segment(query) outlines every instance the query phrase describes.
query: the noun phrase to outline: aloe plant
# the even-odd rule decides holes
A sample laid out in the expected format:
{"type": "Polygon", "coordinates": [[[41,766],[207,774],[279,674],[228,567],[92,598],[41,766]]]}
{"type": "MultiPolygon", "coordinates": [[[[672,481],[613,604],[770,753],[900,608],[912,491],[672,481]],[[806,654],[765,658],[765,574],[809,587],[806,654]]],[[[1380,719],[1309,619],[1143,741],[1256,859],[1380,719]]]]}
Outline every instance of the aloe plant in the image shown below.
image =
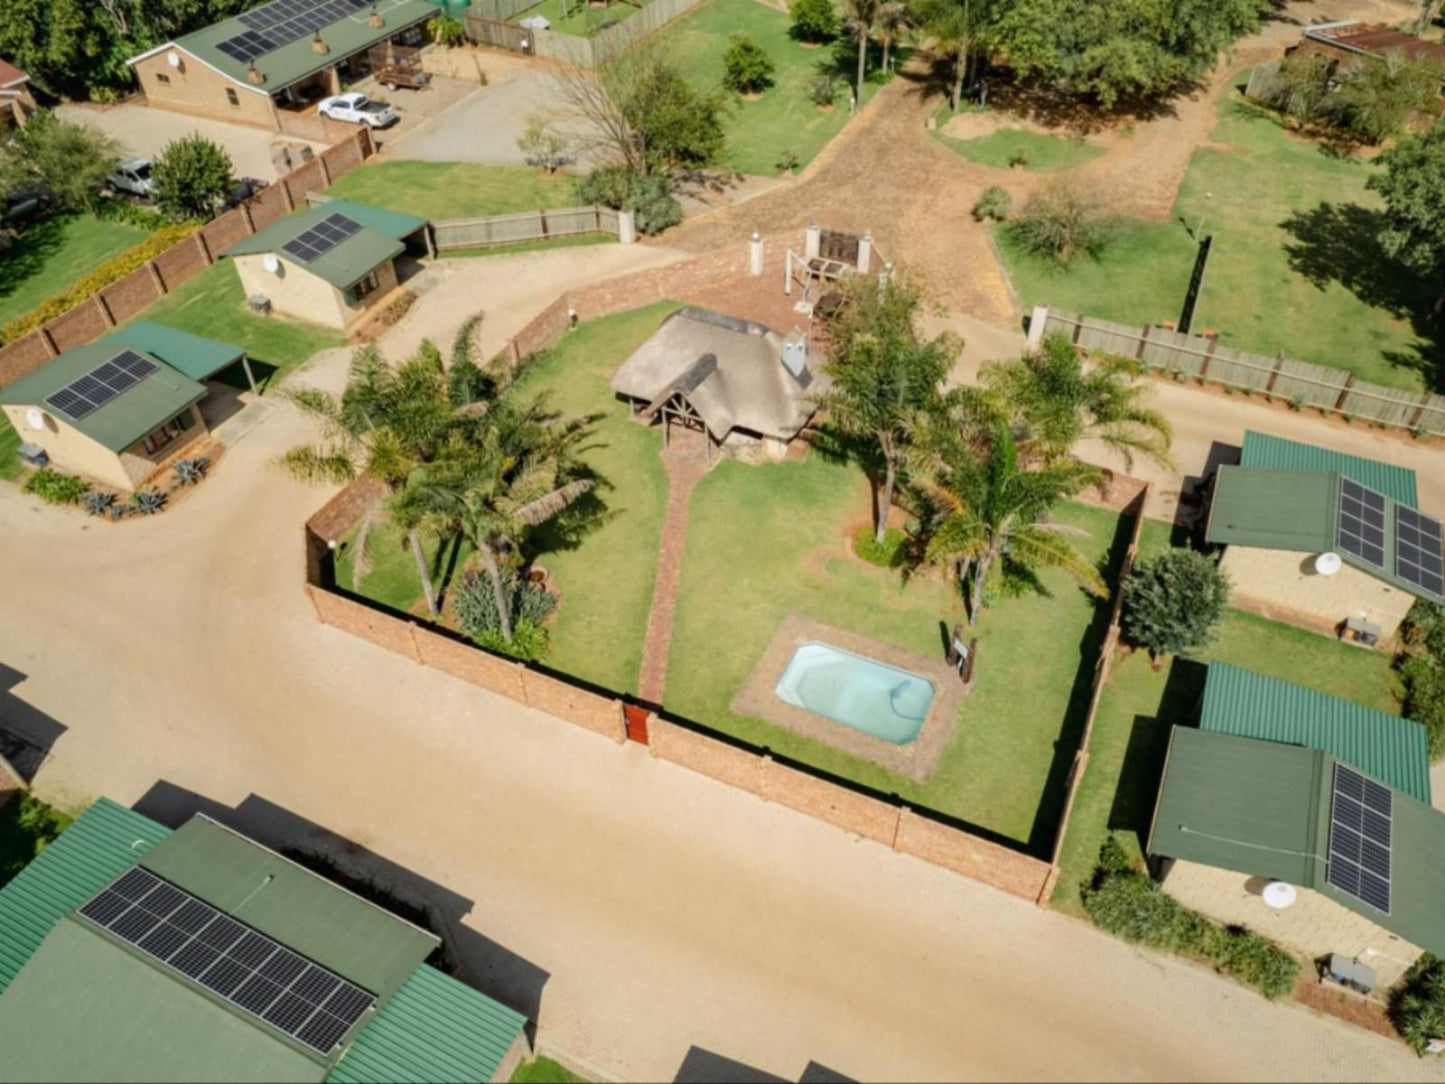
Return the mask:
{"type": "Polygon", "coordinates": [[[115,493],[106,491],[92,490],[82,495],[80,503],[91,516],[103,516],[111,509],[115,501],[115,493]]]}
{"type": "Polygon", "coordinates": [[[157,490],[138,490],[133,494],[132,502],[135,511],[144,515],[153,515],[163,510],[167,500],[167,495],[157,490]]]}
{"type": "Polygon", "coordinates": [[[178,460],[173,466],[176,477],[182,485],[193,485],[199,483],[206,475],[210,462],[209,458],[203,456],[178,460]]]}

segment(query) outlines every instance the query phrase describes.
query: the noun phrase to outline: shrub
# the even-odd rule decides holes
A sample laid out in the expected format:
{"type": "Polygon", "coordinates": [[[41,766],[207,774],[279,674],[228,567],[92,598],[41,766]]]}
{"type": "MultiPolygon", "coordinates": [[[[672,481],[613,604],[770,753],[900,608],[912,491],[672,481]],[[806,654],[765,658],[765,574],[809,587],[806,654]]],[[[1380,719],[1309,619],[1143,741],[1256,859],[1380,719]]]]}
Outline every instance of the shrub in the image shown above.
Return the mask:
{"type": "Polygon", "coordinates": [[[1153,658],[1196,650],[1209,642],[1223,613],[1229,594],[1229,580],[1211,557],[1193,550],[1172,549],[1153,557],[1139,559],[1124,585],[1123,631],[1133,643],[1148,649],[1153,658]]]}
{"type": "Polygon", "coordinates": [[[882,543],[875,541],[875,529],[870,525],[863,525],[858,528],[853,537],[853,546],[855,554],[868,563],[885,568],[895,568],[902,564],[905,553],[907,537],[903,531],[895,527],[886,528],[882,543]]]}
{"type": "Polygon", "coordinates": [[[1268,999],[1275,999],[1291,992],[1299,971],[1298,961],[1267,938],[1244,928],[1232,927],[1226,929],[1212,954],[1224,971],[1242,982],[1257,987],[1268,999]]]}
{"type": "Polygon", "coordinates": [[[115,494],[107,491],[91,490],[83,494],[80,500],[81,504],[88,513],[93,516],[103,516],[110,510],[115,500],[115,494]]]}
{"type": "Polygon", "coordinates": [[[1097,258],[1109,244],[1114,232],[1113,223],[1102,216],[1097,202],[1067,181],[1060,181],[1030,195],[1020,216],[1012,223],[1011,234],[1016,244],[1026,252],[1065,267],[1082,254],[1097,258]]]}
{"type": "Polygon", "coordinates": [[[808,96],[818,107],[825,107],[833,105],[842,86],[842,80],[836,72],[830,69],[824,69],[818,71],[811,79],[808,85],[808,96]]]}
{"type": "Polygon", "coordinates": [[[450,47],[462,44],[466,38],[465,28],[463,22],[449,12],[444,11],[439,13],[428,22],[427,26],[434,41],[446,47],[450,47]]]}
{"type": "Polygon", "coordinates": [[[120,253],[78,279],[64,291],[51,297],[34,309],[0,327],[0,340],[11,342],[90,298],[94,294],[143,266],[153,258],[194,233],[199,226],[195,221],[166,226],[145,240],[120,253]]]}
{"type": "Polygon", "coordinates": [[[762,48],[745,33],[739,32],[730,36],[728,47],[723,56],[723,83],[728,89],[741,94],[758,93],[774,84],[775,64],[762,48]]]}
{"type": "Polygon", "coordinates": [[[534,115],[528,121],[523,134],[516,142],[527,164],[544,169],[551,174],[572,161],[567,137],[555,129],[544,115],[534,115]]]}
{"type": "Polygon", "coordinates": [[[1419,1053],[1423,1054],[1430,1039],[1445,1035],[1445,961],[1426,952],[1417,960],[1390,993],[1389,1016],[1399,1034],[1419,1053]]]}
{"type": "Polygon", "coordinates": [[[636,228],[643,234],[656,234],[682,220],[682,207],[672,195],[672,181],[668,175],[657,173],[647,175],[635,174],[620,166],[597,168],[577,184],[578,199],[585,204],[598,204],[616,209],[633,211],[636,217],[636,228]]]}
{"type": "Polygon", "coordinates": [[[200,482],[205,476],[210,464],[209,458],[204,456],[177,460],[173,466],[176,476],[182,485],[194,485],[200,482]]]}
{"type": "Polygon", "coordinates": [[[193,134],[167,143],[153,162],[154,200],[160,208],[177,219],[210,219],[235,186],[231,158],[220,145],[198,134],[193,134]]]}
{"type": "Polygon", "coordinates": [[[775,164],[776,167],[780,173],[791,173],[798,168],[799,160],[798,155],[793,150],[785,150],[779,156],[775,164]]]}
{"type": "Polygon", "coordinates": [[[503,636],[492,584],[489,575],[473,570],[466,573],[454,593],[452,604],[463,632],[481,646],[490,650],[528,661],[534,661],[545,655],[549,645],[548,633],[543,624],[556,607],[557,597],[536,584],[520,582],[515,574],[508,575],[504,586],[513,626],[513,638],[510,642],[503,636]]]}
{"type": "Polygon", "coordinates": [[[1008,162],[1009,168],[1026,168],[1031,162],[1031,152],[1026,148],[1019,147],[1015,149],[1010,155],[1008,162]]]}
{"type": "Polygon", "coordinates": [[[982,192],[974,205],[972,213],[977,221],[992,220],[1002,220],[1007,217],[1011,208],[1011,198],[1008,192],[999,185],[991,185],[982,192]]]}
{"type": "Polygon", "coordinates": [[[157,514],[163,510],[167,502],[168,498],[166,494],[154,489],[149,490],[137,490],[132,496],[132,505],[135,513],[148,516],[157,514]]]}
{"type": "Polygon", "coordinates": [[[124,199],[104,197],[98,200],[92,212],[96,217],[105,220],[123,222],[148,231],[154,231],[173,224],[173,219],[150,207],[124,199]]]}
{"type": "Polygon", "coordinates": [[[836,37],[839,29],[838,13],[832,0],[795,0],[791,7],[791,18],[790,35],[797,40],[812,43],[824,43],[836,37]]]}
{"type": "Polygon", "coordinates": [[[25,492],[39,497],[47,503],[61,505],[77,503],[90,487],[79,477],[48,468],[42,468],[30,476],[23,488],[25,492]]]}

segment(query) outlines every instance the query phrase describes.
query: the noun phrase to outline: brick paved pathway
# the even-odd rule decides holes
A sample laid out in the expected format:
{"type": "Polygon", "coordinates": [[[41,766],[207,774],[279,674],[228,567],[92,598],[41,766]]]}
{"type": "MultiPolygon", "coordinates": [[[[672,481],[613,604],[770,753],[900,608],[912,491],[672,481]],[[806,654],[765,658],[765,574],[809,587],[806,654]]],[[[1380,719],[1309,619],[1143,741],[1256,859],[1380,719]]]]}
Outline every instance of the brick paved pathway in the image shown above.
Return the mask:
{"type": "Polygon", "coordinates": [[[663,527],[653,594],[648,620],[639,680],[639,699],[656,706],[662,705],[670,641],[686,539],[689,505],[694,487],[710,468],[703,435],[674,428],[668,449],[661,455],[669,480],[669,497],[663,527]]]}

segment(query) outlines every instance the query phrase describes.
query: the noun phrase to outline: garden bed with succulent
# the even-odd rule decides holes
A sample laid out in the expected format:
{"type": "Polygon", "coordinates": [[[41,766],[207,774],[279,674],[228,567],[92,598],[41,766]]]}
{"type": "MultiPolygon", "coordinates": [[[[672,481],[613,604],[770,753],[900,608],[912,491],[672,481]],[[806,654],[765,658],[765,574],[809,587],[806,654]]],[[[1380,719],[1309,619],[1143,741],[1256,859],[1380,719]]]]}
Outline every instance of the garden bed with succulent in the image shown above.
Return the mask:
{"type": "Polygon", "coordinates": [[[92,482],[80,476],[47,467],[32,471],[22,485],[22,491],[52,505],[74,508],[102,521],[116,523],[135,518],[153,516],[168,510],[204,480],[220,455],[222,447],[216,440],[206,440],[198,451],[206,452],[177,459],[143,485],[127,494],[112,487],[92,482]]]}

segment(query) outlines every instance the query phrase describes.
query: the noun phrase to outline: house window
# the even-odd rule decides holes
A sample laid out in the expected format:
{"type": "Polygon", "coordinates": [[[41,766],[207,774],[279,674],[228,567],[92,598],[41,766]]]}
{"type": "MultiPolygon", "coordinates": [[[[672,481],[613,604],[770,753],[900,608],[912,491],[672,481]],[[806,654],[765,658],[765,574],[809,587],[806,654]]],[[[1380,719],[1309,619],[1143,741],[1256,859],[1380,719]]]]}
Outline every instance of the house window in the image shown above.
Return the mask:
{"type": "Polygon", "coordinates": [[[226,90],[227,99],[230,105],[238,107],[240,103],[238,95],[235,89],[227,87],[226,90]]]}
{"type": "Polygon", "coordinates": [[[170,76],[165,73],[159,72],[155,74],[156,83],[168,85],[171,83],[170,76]]]}
{"type": "Polygon", "coordinates": [[[378,280],[376,272],[372,271],[354,285],[349,292],[348,304],[355,305],[378,289],[378,280]]]}
{"type": "Polygon", "coordinates": [[[176,438],[191,428],[194,423],[193,409],[187,408],[186,410],[145,437],[143,446],[148,454],[152,454],[168,445],[176,438]]]}

